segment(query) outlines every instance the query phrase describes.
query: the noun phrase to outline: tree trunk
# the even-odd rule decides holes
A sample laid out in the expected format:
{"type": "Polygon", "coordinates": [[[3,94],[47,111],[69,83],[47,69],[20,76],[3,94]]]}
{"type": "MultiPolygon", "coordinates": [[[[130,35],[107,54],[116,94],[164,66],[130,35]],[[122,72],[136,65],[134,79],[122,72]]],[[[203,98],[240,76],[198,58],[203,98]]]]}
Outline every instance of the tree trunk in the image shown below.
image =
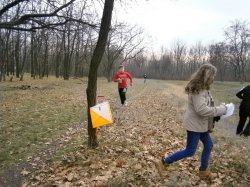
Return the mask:
{"type": "Polygon", "coordinates": [[[24,71],[24,65],[26,62],[27,48],[27,35],[25,32],[24,37],[24,43],[23,56],[22,61],[21,70],[20,73],[21,71],[20,81],[23,81],[24,71]]]}
{"type": "Polygon", "coordinates": [[[88,122],[88,132],[89,138],[88,143],[89,147],[94,148],[98,145],[96,134],[96,128],[92,128],[92,123],[90,115],[90,107],[94,106],[96,103],[97,78],[97,72],[104,52],[111,23],[114,0],[105,0],[105,2],[103,12],[99,34],[97,43],[91,60],[88,78],[88,86],[86,91],[87,95],[88,107],[87,106],[88,122]]]}
{"type": "Polygon", "coordinates": [[[62,41],[60,43],[60,39],[58,35],[57,37],[57,42],[56,47],[57,51],[56,49],[55,65],[55,70],[56,78],[59,78],[60,74],[60,65],[62,60],[62,56],[63,46],[64,39],[63,38],[65,37],[62,37],[62,41]]]}
{"type": "Polygon", "coordinates": [[[15,52],[15,56],[16,70],[16,77],[19,78],[20,68],[19,69],[20,63],[20,50],[21,52],[20,43],[20,33],[18,30],[16,41],[15,52]]]}
{"type": "Polygon", "coordinates": [[[34,77],[35,75],[34,57],[35,59],[34,54],[35,47],[34,44],[34,33],[31,33],[31,43],[30,52],[31,58],[30,56],[31,60],[31,77],[34,77]]]}

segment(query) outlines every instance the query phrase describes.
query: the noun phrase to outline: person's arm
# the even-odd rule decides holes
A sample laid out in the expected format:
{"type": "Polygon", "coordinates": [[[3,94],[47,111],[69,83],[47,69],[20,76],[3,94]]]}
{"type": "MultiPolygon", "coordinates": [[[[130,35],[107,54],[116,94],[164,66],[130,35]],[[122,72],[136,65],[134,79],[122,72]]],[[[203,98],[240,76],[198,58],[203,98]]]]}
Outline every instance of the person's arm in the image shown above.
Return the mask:
{"type": "Polygon", "coordinates": [[[243,96],[245,89],[244,87],[243,89],[239,91],[236,95],[239,99],[243,99],[243,96]]]}
{"type": "Polygon", "coordinates": [[[130,84],[132,85],[133,80],[131,79],[133,79],[131,75],[129,75],[131,74],[127,72],[127,76],[130,80],[130,84]]]}
{"type": "Polygon", "coordinates": [[[118,82],[119,77],[118,74],[119,73],[116,73],[113,79],[114,82],[118,82]]]}
{"type": "Polygon", "coordinates": [[[197,113],[202,116],[211,117],[220,116],[226,113],[227,109],[225,105],[221,104],[223,105],[212,107],[213,106],[208,106],[206,102],[205,94],[203,91],[202,93],[196,94],[192,94],[191,98],[193,103],[194,108],[197,113]]]}

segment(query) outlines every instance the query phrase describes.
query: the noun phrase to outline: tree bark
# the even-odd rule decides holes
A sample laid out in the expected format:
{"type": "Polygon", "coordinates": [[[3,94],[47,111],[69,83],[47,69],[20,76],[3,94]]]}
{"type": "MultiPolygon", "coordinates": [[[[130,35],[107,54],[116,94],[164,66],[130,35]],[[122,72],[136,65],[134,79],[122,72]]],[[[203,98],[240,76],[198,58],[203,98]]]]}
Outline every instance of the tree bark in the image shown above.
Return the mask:
{"type": "Polygon", "coordinates": [[[114,0],[105,0],[103,12],[99,34],[96,46],[91,60],[88,78],[88,84],[86,92],[87,94],[88,108],[87,106],[88,122],[88,132],[89,138],[88,143],[89,147],[94,148],[98,145],[96,134],[96,128],[92,128],[92,123],[90,115],[90,107],[96,105],[96,101],[97,81],[97,72],[104,52],[107,39],[110,28],[114,3],[114,0]]]}
{"type": "Polygon", "coordinates": [[[21,49],[20,44],[20,32],[18,31],[16,39],[15,52],[15,57],[16,71],[16,77],[19,78],[20,68],[20,53],[21,49]]]}

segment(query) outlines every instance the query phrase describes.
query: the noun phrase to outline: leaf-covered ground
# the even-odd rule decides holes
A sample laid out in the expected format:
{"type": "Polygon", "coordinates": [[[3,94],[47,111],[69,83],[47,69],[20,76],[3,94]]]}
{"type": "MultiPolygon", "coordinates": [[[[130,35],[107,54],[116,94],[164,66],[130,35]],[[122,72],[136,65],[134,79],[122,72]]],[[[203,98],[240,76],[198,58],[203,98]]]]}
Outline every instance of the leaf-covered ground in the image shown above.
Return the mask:
{"type": "MultiPolygon", "coordinates": [[[[98,83],[98,96],[104,96],[110,102],[114,120],[114,124],[105,126],[100,128],[99,145],[96,149],[88,149],[87,144],[86,111],[81,109],[86,107],[86,98],[85,94],[86,82],[79,84],[79,80],[72,80],[61,87],[61,82],[58,86],[52,85],[52,91],[48,90],[47,95],[39,94],[40,100],[36,100],[43,109],[47,107],[58,116],[58,122],[67,114],[64,107],[69,107],[68,112],[72,118],[68,124],[51,124],[48,128],[53,130],[43,132],[47,135],[44,141],[38,137],[37,143],[32,144],[37,149],[23,148],[27,154],[19,161],[11,162],[16,164],[3,165],[0,175],[0,186],[14,186],[18,185],[25,186],[241,186],[250,186],[250,143],[249,138],[238,137],[234,135],[236,119],[222,121],[217,125],[216,130],[212,135],[215,144],[210,164],[210,168],[217,176],[211,181],[201,180],[197,175],[202,145],[200,144],[195,156],[175,163],[169,168],[166,176],[161,176],[152,160],[159,160],[163,155],[167,155],[185,147],[185,131],[182,126],[182,118],[186,102],[186,96],[183,92],[183,82],[174,82],[151,80],[145,84],[139,78],[128,91],[128,106],[124,107],[120,105],[116,85],[101,79],[98,83]],[[51,101],[57,109],[51,106],[51,101]],[[78,115],[71,115],[74,111],[78,115]]],[[[220,99],[224,89],[233,86],[223,87],[219,85],[214,91],[220,99]]],[[[34,90],[26,91],[22,97],[32,97],[34,90]]],[[[12,101],[5,110],[12,107],[18,104],[12,101]]],[[[235,91],[227,92],[227,97],[233,97],[235,91]]],[[[34,112],[31,105],[24,111],[34,112]]],[[[26,106],[25,100],[21,100],[20,106],[26,106]]],[[[10,87],[6,83],[4,93],[10,87]]],[[[9,130],[6,123],[4,130],[9,130]]],[[[9,95],[2,95],[9,99],[9,95]]],[[[44,85],[49,84],[45,80],[44,85]]],[[[50,112],[49,116],[53,116],[50,112]]]]}

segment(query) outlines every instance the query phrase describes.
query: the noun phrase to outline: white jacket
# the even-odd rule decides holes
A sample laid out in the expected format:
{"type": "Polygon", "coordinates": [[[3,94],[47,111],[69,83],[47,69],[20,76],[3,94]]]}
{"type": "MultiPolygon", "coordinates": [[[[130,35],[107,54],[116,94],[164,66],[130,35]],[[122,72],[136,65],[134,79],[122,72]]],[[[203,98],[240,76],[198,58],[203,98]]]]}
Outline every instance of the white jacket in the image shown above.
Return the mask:
{"type": "Polygon", "coordinates": [[[225,114],[227,109],[225,105],[215,106],[211,106],[211,101],[212,97],[211,96],[207,90],[203,90],[198,94],[189,94],[188,97],[188,104],[187,109],[184,116],[184,120],[183,122],[186,129],[186,130],[196,132],[207,132],[209,123],[213,123],[213,117],[220,116],[224,114],[225,114]]]}

